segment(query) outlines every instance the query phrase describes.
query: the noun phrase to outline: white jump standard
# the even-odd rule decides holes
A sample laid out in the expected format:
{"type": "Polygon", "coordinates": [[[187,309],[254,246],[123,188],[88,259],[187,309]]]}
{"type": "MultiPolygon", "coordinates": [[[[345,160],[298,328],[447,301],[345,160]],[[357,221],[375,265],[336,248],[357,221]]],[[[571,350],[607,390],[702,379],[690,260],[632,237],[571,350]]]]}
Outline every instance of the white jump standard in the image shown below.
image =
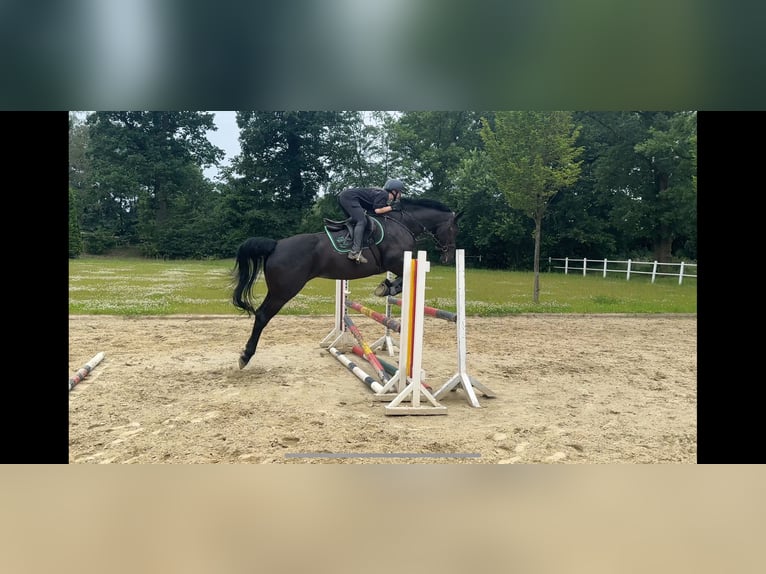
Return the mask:
{"type": "MultiPolygon", "coordinates": [[[[391,357],[395,356],[394,348],[398,348],[398,343],[395,342],[392,335],[392,332],[399,333],[399,329],[394,329],[385,324],[386,330],[384,335],[370,345],[373,350],[385,348],[389,356],[391,357]]],[[[389,300],[389,296],[386,301],[385,316],[389,319],[394,320],[391,315],[392,304],[389,300]]],[[[389,281],[393,281],[395,277],[390,271],[386,273],[386,277],[389,281]]]]}
{"type": "Polygon", "coordinates": [[[400,392],[384,409],[386,415],[431,414],[446,414],[447,410],[422,384],[422,362],[425,280],[425,273],[430,271],[430,263],[426,260],[426,251],[419,251],[417,260],[412,260],[412,253],[408,251],[404,253],[404,264],[402,302],[402,315],[400,335],[399,370],[390,381],[398,380],[400,392]],[[421,405],[421,394],[430,405],[421,405]],[[408,399],[410,404],[404,406],[400,403],[408,399]]]}
{"type": "Polygon", "coordinates": [[[496,396],[492,391],[467,374],[466,366],[465,308],[465,277],[464,250],[456,250],[456,302],[457,310],[456,314],[457,332],[457,354],[458,372],[434,394],[437,399],[459,385],[466,393],[469,403],[474,407],[481,407],[474,391],[474,387],[480,391],[485,397],[492,398],[496,396]]]}

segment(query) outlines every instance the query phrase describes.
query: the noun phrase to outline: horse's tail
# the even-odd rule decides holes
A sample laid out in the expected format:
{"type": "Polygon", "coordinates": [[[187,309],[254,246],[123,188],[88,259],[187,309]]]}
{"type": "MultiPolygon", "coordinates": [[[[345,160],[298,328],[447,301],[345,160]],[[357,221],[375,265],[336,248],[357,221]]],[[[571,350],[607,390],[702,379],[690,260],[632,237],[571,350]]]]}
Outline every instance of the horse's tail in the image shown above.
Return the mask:
{"type": "Polygon", "coordinates": [[[260,237],[251,237],[246,240],[238,247],[235,265],[233,272],[234,277],[237,282],[233,292],[232,301],[235,306],[245,311],[250,315],[255,313],[252,300],[252,288],[262,270],[266,260],[276,247],[277,241],[272,239],[260,237]]]}

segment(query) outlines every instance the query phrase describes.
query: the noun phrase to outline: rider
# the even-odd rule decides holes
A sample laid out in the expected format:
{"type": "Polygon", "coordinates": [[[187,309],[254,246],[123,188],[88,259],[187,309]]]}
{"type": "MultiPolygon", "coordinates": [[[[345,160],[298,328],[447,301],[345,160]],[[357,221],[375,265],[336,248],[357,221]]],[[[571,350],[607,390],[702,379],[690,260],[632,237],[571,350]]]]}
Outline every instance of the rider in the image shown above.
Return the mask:
{"type": "Polygon", "coordinates": [[[338,197],[340,205],[353,224],[352,248],[348,254],[348,258],[354,260],[358,263],[367,263],[367,259],[361,253],[366,224],[366,218],[365,209],[380,215],[399,209],[398,201],[405,188],[404,184],[398,179],[388,179],[383,188],[349,188],[342,191],[338,197]]]}

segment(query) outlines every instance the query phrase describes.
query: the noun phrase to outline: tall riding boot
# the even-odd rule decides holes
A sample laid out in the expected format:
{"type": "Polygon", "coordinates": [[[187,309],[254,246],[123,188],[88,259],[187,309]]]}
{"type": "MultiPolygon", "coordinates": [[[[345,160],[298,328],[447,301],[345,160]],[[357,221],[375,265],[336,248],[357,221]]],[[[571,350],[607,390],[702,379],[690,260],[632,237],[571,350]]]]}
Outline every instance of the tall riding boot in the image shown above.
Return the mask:
{"type": "Polygon", "coordinates": [[[362,255],[361,250],[362,243],[365,230],[365,224],[364,219],[356,222],[353,232],[352,247],[348,255],[348,258],[354,260],[358,263],[367,263],[368,260],[362,255]]]}

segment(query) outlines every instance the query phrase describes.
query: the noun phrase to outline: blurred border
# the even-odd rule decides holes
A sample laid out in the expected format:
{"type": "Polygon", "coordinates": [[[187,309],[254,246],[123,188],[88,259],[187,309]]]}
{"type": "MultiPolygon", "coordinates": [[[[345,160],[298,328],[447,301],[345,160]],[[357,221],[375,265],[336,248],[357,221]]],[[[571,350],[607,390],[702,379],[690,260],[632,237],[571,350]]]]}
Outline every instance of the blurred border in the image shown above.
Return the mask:
{"type": "Polygon", "coordinates": [[[730,5],[698,0],[615,2],[611,0],[520,2],[389,1],[347,0],[229,3],[134,0],[75,0],[65,3],[30,3],[17,0],[0,0],[0,72],[4,80],[0,106],[7,110],[204,109],[557,109],[581,110],[646,109],[762,109],[766,100],[766,77],[762,71],[766,6],[756,3],[730,5]]]}
{"type": "Polygon", "coordinates": [[[299,467],[169,466],[81,466],[5,467],[0,475],[0,504],[4,510],[0,528],[0,571],[21,573],[36,572],[298,572],[337,573],[429,570],[449,574],[475,570],[556,573],[673,572],[677,574],[732,572],[746,574],[762,571],[761,549],[764,531],[766,472],[762,466],[550,466],[483,467],[314,467],[314,473],[299,467]]]}

